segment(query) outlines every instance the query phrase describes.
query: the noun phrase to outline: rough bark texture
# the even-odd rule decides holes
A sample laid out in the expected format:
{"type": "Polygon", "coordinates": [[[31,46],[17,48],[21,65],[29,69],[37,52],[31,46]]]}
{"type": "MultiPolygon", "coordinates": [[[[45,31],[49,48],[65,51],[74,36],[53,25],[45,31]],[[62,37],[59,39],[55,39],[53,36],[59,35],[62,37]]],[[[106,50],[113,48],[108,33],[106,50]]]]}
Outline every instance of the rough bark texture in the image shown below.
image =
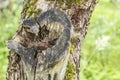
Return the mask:
{"type": "Polygon", "coordinates": [[[81,46],[87,32],[87,30],[90,18],[95,6],[97,2],[97,0],[75,0],[77,1],[71,0],[57,0],[59,1],[53,0],[24,0],[24,5],[21,18],[22,25],[20,26],[18,31],[16,35],[14,36],[13,40],[7,42],[7,46],[11,49],[9,57],[9,61],[7,75],[7,80],[80,80],[80,56],[81,46]],[[48,20],[45,20],[44,22],[44,20],[41,16],[41,14],[51,9],[52,8],[58,9],[64,11],[63,13],[63,17],[56,15],[62,18],[55,19],[52,19],[52,24],[49,16],[48,20]],[[64,19],[64,14],[65,12],[69,19],[67,22],[67,18],[64,19]],[[72,23],[72,29],[72,33],[69,32],[71,31],[71,29],[67,26],[71,26],[72,23]],[[62,19],[65,21],[61,22],[58,21],[62,19]],[[69,43],[70,37],[70,35],[71,34],[71,40],[69,43]],[[37,26],[41,26],[41,28],[37,28],[37,26]],[[32,24],[32,25],[29,23],[35,23],[34,25],[32,24]],[[48,31],[49,29],[49,35],[47,35],[48,31]],[[42,18],[43,21],[41,21],[41,17],[42,18]],[[69,23],[69,20],[70,20],[71,23],[69,23]],[[70,47],[68,44],[70,43],[70,47]],[[54,22],[57,21],[58,23],[54,22]],[[68,47],[68,45],[69,46],[69,50],[68,47]],[[47,30],[46,28],[47,25],[47,30]],[[39,29],[40,31],[37,30],[39,29]],[[66,67],[67,64],[67,69],[66,67]]]}

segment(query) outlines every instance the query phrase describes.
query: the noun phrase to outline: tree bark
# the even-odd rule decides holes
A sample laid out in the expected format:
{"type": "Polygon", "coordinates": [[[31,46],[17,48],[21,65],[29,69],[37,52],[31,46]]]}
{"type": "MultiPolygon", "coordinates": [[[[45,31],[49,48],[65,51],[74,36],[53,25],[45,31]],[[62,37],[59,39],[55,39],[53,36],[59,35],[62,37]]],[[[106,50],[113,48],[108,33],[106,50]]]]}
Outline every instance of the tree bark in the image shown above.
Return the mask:
{"type": "Polygon", "coordinates": [[[75,0],[61,0],[55,1],[57,0],[24,0],[23,4],[23,10],[21,14],[21,24],[16,34],[11,41],[7,41],[7,45],[10,50],[9,58],[9,62],[8,66],[7,75],[6,79],[9,80],[80,80],[80,53],[83,41],[87,33],[88,26],[91,15],[97,2],[97,0],[79,0],[73,1],[75,0]]]}

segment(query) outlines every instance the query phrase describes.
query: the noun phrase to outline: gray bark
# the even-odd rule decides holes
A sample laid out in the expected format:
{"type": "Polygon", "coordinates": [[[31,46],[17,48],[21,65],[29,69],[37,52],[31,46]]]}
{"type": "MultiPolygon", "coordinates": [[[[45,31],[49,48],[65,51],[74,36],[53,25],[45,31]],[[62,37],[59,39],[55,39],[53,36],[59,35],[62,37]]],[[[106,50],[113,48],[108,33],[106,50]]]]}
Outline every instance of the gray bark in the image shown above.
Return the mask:
{"type": "Polygon", "coordinates": [[[36,0],[36,2],[32,4],[30,3],[35,0],[25,0],[21,18],[22,26],[20,26],[18,31],[16,35],[15,35],[13,39],[7,42],[7,45],[10,50],[8,69],[7,74],[7,80],[80,80],[80,56],[81,46],[86,35],[89,22],[91,15],[97,2],[97,0],[81,0],[81,4],[76,4],[78,3],[74,1],[73,3],[67,3],[67,0],[61,1],[40,0],[36,0]],[[35,16],[34,11],[30,14],[28,15],[31,4],[36,9],[41,11],[37,15],[37,17],[32,17],[35,16]],[[70,49],[69,42],[73,47],[73,51],[72,53],[70,49]],[[55,8],[52,11],[51,8],[55,8]],[[63,8],[63,7],[67,7],[68,8],[63,8]],[[65,4],[64,5],[64,6],[61,5],[65,4]],[[72,70],[71,68],[72,65],[72,70]]]}

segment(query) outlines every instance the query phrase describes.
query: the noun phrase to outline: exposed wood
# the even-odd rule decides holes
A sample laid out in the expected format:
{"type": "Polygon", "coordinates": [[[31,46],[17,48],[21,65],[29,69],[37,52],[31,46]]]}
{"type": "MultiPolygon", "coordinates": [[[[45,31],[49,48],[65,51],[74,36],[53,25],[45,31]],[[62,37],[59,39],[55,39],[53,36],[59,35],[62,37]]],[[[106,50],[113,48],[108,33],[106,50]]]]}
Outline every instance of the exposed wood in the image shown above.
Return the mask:
{"type": "MultiPolygon", "coordinates": [[[[49,0],[24,0],[24,5],[21,17],[21,22],[23,22],[19,29],[17,33],[14,37],[12,41],[8,41],[7,46],[11,49],[9,57],[9,62],[7,76],[7,80],[80,80],[80,53],[83,41],[87,33],[88,26],[91,15],[97,2],[97,0],[83,0],[78,4],[76,1],[70,2],[67,0],[59,1],[49,0]],[[58,15],[58,16],[62,18],[58,18],[57,16],[53,19],[52,19],[52,23],[50,22],[51,20],[46,20],[41,16],[43,12],[44,14],[48,9],[48,11],[52,8],[59,9],[63,11],[63,15],[62,17],[58,15]],[[73,46],[74,50],[72,53],[70,49],[69,51],[70,47],[68,49],[69,43],[73,46]],[[71,28],[66,26],[71,26],[72,24],[72,30],[71,41],[69,42],[70,38],[70,34],[71,28]],[[36,11],[30,12],[29,9],[31,9],[31,4],[33,9],[32,10],[37,9],[37,13],[36,11]],[[33,25],[25,23],[28,21],[28,23],[31,21],[36,24],[33,25]],[[69,20],[68,20],[63,17],[65,17],[64,12],[68,16],[69,20]],[[57,18],[61,20],[61,22],[57,21],[56,17],[57,18]],[[71,66],[73,67],[69,73],[70,67],[71,66]],[[33,14],[28,14],[29,12],[33,14]],[[56,24],[55,20],[56,21],[58,22],[56,24]],[[49,32],[49,35],[45,35],[48,34],[49,32]],[[38,27],[41,26],[41,28],[38,27]],[[67,69],[66,67],[67,64],[67,69]]],[[[47,15],[52,15],[55,16],[51,13],[47,15]]],[[[50,19],[50,17],[46,16],[49,17],[48,19],[50,19]]]]}
{"type": "MultiPolygon", "coordinates": [[[[25,80],[25,78],[28,80],[54,80],[54,79],[58,80],[62,80],[64,79],[65,71],[66,73],[66,68],[69,56],[69,46],[71,34],[71,24],[69,20],[66,15],[62,11],[55,9],[51,9],[43,13],[41,13],[38,17],[36,23],[34,19],[35,18],[30,18],[23,21],[23,28],[27,29],[26,28],[27,26],[29,32],[30,30],[31,34],[30,36],[29,34],[28,40],[30,40],[29,36],[30,37],[35,38],[35,40],[31,42],[27,42],[23,40],[26,44],[26,45],[23,43],[19,43],[22,41],[20,40],[19,40],[20,42],[13,40],[8,41],[6,42],[8,47],[11,51],[15,52],[15,54],[19,55],[20,58],[22,62],[23,66],[23,70],[25,74],[26,77],[22,79],[25,80]],[[46,49],[42,49],[41,46],[42,43],[49,43],[47,44],[52,45],[48,42],[49,40],[48,36],[45,36],[41,38],[42,32],[38,30],[42,30],[40,28],[44,27],[45,24],[47,28],[48,27],[47,24],[49,24],[54,23],[52,22],[57,22],[60,24],[62,24],[60,29],[62,29],[62,33],[59,35],[58,35],[60,31],[58,31],[56,30],[58,37],[56,38],[58,38],[55,44],[51,47],[46,47],[46,49]],[[38,21],[40,27],[37,27],[38,25],[36,25],[37,23],[38,21]],[[43,39],[47,37],[47,41],[45,40],[43,39]],[[38,31],[38,32],[36,31],[37,29],[38,31]],[[31,43],[32,45],[32,46],[30,45],[31,43]],[[32,35],[33,33],[33,37],[32,35]],[[42,41],[44,40],[44,42],[42,41]],[[47,23],[46,22],[47,20],[47,23]]],[[[50,33],[54,34],[55,33],[51,31],[50,33]]],[[[55,38],[51,36],[52,40],[53,39],[55,38]]],[[[50,34],[46,34],[44,35],[49,35],[50,34]]],[[[42,46],[45,47],[45,44],[42,46]]],[[[54,26],[52,27],[56,27],[58,26],[54,26]]],[[[27,31],[26,33],[23,34],[27,34],[27,31]]],[[[19,75],[14,74],[17,76],[19,75]]],[[[11,74],[10,72],[9,74],[11,74]]]]}

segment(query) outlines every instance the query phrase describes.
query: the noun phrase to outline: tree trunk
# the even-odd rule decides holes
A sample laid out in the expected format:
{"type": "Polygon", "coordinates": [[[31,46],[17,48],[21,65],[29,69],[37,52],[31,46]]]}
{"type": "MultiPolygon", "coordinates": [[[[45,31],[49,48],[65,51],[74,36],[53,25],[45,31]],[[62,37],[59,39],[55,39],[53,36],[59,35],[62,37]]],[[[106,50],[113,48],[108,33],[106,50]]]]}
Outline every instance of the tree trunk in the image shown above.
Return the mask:
{"type": "Polygon", "coordinates": [[[81,45],[86,35],[89,22],[91,15],[98,0],[59,0],[24,0],[23,4],[23,10],[21,14],[21,24],[16,34],[12,40],[7,41],[7,45],[10,50],[9,58],[9,62],[8,66],[7,75],[6,79],[9,80],[80,80],[80,57],[81,45]]]}

